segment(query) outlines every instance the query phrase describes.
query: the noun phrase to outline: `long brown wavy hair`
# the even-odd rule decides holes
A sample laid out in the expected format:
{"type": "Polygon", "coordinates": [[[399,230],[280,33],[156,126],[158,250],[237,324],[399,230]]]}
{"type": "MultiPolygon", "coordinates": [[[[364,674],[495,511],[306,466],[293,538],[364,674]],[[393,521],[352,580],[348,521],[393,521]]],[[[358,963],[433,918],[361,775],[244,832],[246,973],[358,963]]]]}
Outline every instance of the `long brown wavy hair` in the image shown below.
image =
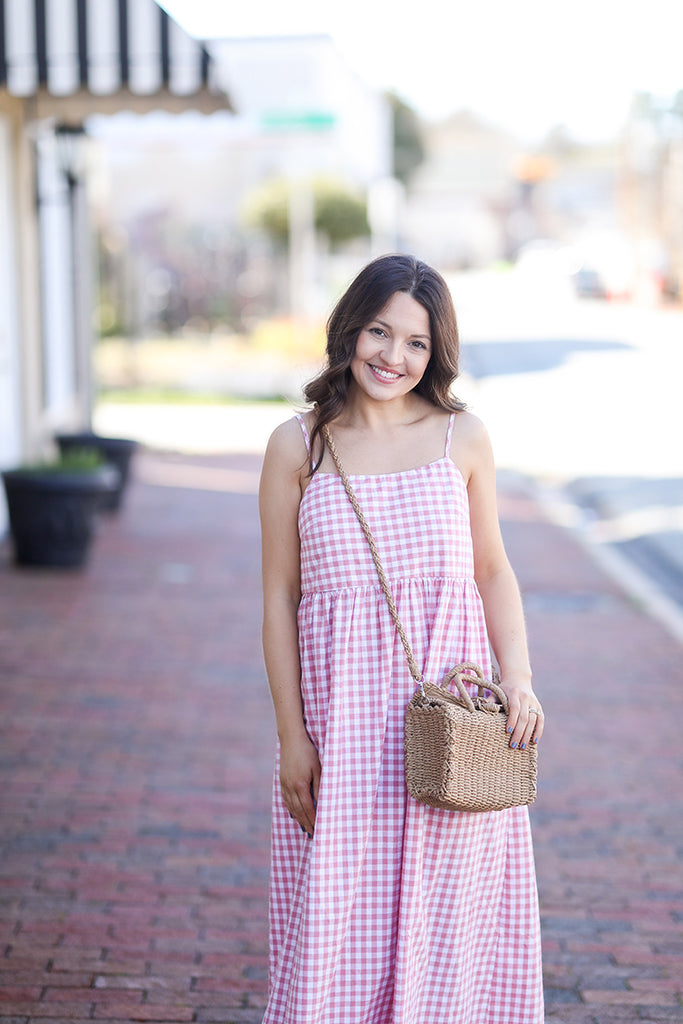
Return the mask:
{"type": "Polygon", "coordinates": [[[335,307],[327,323],[326,363],[322,371],[304,387],[304,396],[316,411],[316,421],[311,437],[310,474],[319,467],[325,449],[321,429],[340,415],[346,404],[351,378],[350,366],[353,359],[359,334],[380,312],[396,292],[406,292],[425,308],[429,317],[432,351],[424,375],[414,390],[434,405],[448,411],[460,411],[466,406],[451,394],[450,388],[458,375],[459,339],[455,312],[449,289],[441,275],[428,265],[409,255],[392,254],[378,257],[361,270],[335,307]],[[315,463],[313,454],[316,444],[320,446],[320,457],[315,463]]]}

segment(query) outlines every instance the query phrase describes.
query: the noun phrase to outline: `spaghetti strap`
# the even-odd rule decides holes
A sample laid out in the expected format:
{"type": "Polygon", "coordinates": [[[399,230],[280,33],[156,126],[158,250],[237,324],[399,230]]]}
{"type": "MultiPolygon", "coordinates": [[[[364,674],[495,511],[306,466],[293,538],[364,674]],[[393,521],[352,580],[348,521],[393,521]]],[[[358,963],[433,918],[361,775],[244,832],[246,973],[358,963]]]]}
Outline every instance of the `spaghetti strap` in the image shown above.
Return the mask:
{"type": "Polygon", "coordinates": [[[450,416],[447,430],[445,447],[444,454],[445,457],[449,457],[453,428],[456,414],[454,411],[450,416]]]}
{"type": "Polygon", "coordinates": [[[295,417],[299,422],[304,438],[309,457],[311,453],[311,445],[310,436],[304,419],[302,415],[298,413],[295,413],[295,417]]]}

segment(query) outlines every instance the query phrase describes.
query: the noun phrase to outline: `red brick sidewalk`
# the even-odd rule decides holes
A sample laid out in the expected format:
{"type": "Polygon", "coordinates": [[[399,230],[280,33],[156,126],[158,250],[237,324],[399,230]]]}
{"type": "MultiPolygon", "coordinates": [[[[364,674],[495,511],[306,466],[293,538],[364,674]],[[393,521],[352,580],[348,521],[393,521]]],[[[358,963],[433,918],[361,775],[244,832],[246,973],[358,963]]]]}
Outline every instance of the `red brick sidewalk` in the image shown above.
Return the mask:
{"type": "MultiPolygon", "coordinates": [[[[90,567],[83,573],[18,572],[0,550],[1,839],[0,1022],[131,1021],[259,1023],[266,989],[268,832],[273,725],[261,661],[256,490],[258,459],[235,456],[201,459],[144,455],[122,516],[102,523],[90,567]]],[[[541,761],[542,791],[532,811],[543,913],[548,1019],[566,1023],[683,1020],[683,917],[680,646],[626,600],[567,534],[545,521],[534,503],[507,484],[500,499],[508,547],[525,592],[538,686],[550,721],[541,761]]]]}
{"type": "Polygon", "coordinates": [[[536,683],[549,721],[540,755],[541,791],[532,815],[542,912],[546,993],[546,1019],[567,1024],[604,1024],[615,1021],[683,1021],[683,794],[681,788],[683,699],[680,645],[637,608],[593,563],[570,535],[545,521],[534,503],[510,491],[502,494],[501,509],[508,547],[525,595],[536,683]]]}

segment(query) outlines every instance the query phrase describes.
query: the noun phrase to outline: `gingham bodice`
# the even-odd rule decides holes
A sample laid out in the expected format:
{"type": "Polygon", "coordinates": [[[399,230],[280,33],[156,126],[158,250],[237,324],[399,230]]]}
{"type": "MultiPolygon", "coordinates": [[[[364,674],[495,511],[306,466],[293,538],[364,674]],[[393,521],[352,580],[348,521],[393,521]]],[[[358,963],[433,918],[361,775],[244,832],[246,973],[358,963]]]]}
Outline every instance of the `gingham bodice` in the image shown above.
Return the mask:
{"type": "MultiPolygon", "coordinates": [[[[444,454],[441,458],[418,468],[390,474],[348,476],[374,536],[389,580],[409,578],[469,579],[473,578],[473,560],[466,485],[460,472],[448,455],[444,454]]],[[[316,472],[306,490],[299,511],[302,587],[303,594],[379,585],[368,544],[339,477],[336,473],[316,472]]],[[[449,425],[446,450],[450,445],[451,424],[449,425]]]]}

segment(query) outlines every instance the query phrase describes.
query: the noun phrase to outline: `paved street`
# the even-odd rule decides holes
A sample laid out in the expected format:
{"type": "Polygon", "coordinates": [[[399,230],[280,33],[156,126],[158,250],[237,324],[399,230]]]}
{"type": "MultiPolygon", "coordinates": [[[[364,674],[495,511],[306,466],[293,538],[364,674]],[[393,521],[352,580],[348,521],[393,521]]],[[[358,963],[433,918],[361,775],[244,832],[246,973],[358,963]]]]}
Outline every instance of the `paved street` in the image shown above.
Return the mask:
{"type": "Polygon", "coordinates": [[[556,501],[565,504],[565,513],[589,543],[602,548],[634,576],[633,589],[641,592],[651,583],[658,588],[668,621],[678,618],[678,633],[683,638],[683,455],[680,444],[683,422],[679,383],[683,374],[683,310],[576,300],[560,279],[516,273],[459,275],[451,281],[463,337],[464,392],[469,404],[488,423],[499,465],[524,473],[556,501]]]}
{"type": "MultiPolygon", "coordinates": [[[[0,696],[2,700],[0,1014],[1,1024],[54,1024],[84,1020],[258,1024],[266,989],[268,832],[273,724],[260,655],[257,498],[258,454],[188,455],[144,452],[138,459],[129,500],[120,517],[103,520],[90,567],[82,574],[16,570],[0,548],[0,696]]],[[[541,792],[532,812],[542,908],[548,1021],[570,1024],[683,1020],[683,842],[681,646],[607,577],[571,534],[550,521],[514,473],[501,474],[500,508],[509,551],[525,593],[535,673],[549,721],[540,760],[541,792]]]]}

